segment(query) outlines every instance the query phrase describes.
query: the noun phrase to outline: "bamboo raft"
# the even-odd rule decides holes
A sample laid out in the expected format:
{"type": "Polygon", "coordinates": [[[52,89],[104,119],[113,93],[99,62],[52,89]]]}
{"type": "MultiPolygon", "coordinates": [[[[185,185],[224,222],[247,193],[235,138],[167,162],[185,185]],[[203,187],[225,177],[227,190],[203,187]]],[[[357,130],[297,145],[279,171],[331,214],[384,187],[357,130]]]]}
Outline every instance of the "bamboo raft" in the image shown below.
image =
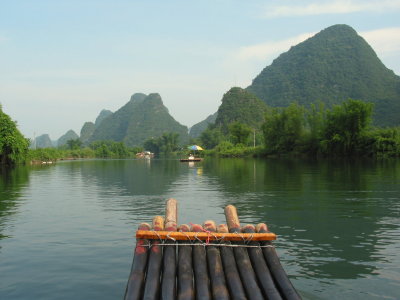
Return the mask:
{"type": "Polygon", "coordinates": [[[167,199],[165,219],[160,216],[153,217],[152,225],[145,223],[140,224],[136,234],[136,246],[132,266],[125,293],[125,300],[148,299],[177,299],[181,300],[202,299],[215,299],[219,300],[232,299],[302,299],[293,286],[282,266],[272,243],[277,238],[274,233],[269,232],[266,224],[248,225],[241,227],[235,206],[228,205],[225,210],[227,225],[223,224],[218,226],[212,221],[205,221],[204,224],[177,225],[177,201],[173,199],[167,199]]]}

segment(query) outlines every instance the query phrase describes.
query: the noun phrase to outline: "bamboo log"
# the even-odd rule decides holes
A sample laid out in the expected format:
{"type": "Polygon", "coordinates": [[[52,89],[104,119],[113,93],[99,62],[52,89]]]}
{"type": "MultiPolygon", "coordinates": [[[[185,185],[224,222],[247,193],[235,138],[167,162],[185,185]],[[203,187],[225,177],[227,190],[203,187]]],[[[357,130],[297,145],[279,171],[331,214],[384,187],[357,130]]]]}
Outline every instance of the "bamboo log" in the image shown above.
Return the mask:
{"type": "MultiPolygon", "coordinates": [[[[224,272],[221,258],[220,251],[217,247],[213,246],[209,246],[207,249],[207,259],[208,267],[210,275],[211,285],[213,299],[220,300],[229,300],[229,293],[226,284],[224,272]]],[[[203,225],[204,230],[214,233],[216,230],[216,226],[214,221],[205,221],[203,225]]]]}
{"type": "MultiPolygon", "coordinates": [[[[176,300],[176,246],[171,245],[164,247],[163,256],[163,272],[161,286],[161,300],[176,300]]],[[[164,229],[167,231],[177,231],[177,201],[172,198],[166,201],[166,205],[165,222],[164,229]]]]}
{"type": "MultiPolygon", "coordinates": [[[[192,250],[191,246],[178,246],[178,287],[177,300],[191,300],[195,299],[194,292],[193,282],[192,263],[192,250]]],[[[187,232],[191,229],[188,225],[181,225],[178,230],[182,232],[187,232]]]]}
{"type": "MultiPolygon", "coordinates": [[[[236,263],[234,256],[233,249],[229,247],[221,247],[220,252],[224,269],[228,289],[230,293],[231,299],[236,300],[247,300],[244,290],[237,268],[236,263]]],[[[228,227],[224,224],[220,224],[217,229],[219,233],[228,233],[228,227]]],[[[222,241],[226,244],[230,244],[230,241],[222,241]]]]}
{"type": "MultiPolygon", "coordinates": [[[[261,290],[262,290],[263,294],[266,299],[281,300],[282,298],[274,282],[270,272],[265,261],[261,248],[248,248],[247,250],[254,269],[256,275],[259,281],[261,290]]],[[[247,225],[242,228],[242,232],[251,233],[255,233],[255,225],[247,225]]],[[[250,245],[255,246],[259,246],[259,242],[251,242],[250,245]]]]}
{"type": "MultiPolygon", "coordinates": [[[[160,286],[160,280],[162,261],[162,247],[159,247],[160,241],[156,240],[152,240],[152,247],[151,245],[150,252],[147,273],[146,279],[143,299],[150,300],[154,300],[159,298],[160,286]]],[[[164,218],[161,216],[155,216],[153,219],[153,230],[158,231],[164,229],[164,218]]]]}
{"type": "MultiPolygon", "coordinates": [[[[262,248],[263,254],[272,275],[283,298],[290,300],[296,300],[301,299],[300,295],[298,294],[296,290],[293,286],[281,264],[278,256],[275,249],[270,241],[266,241],[261,244],[265,246],[271,246],[269,247],[262,248]]],[[[261,223],[256,226],[256,232],[264,233],[268,231],[266,224],[261,223]]]]}
{"type": "Polygon", "coordinates": [[[136,233],[136,238],[145,239],[167,239],[174,239],[178,241],[193,241],[200,240],[204,241],[208,240],[213,241],[218,241],[222,240],[227,241],[262,241],[275,240],[277,236],[273,233],[242,233],[238,232],[232,233],[215,233],[211,234],[206,232],[189,232],[181,233],[183,232],[163,231],[157,231],[157,232],[146,230],[138,230],[136,233]]]}
{"type": "MultiPolygon", "coordinates": [[[[233,249],[240,276],[241,279],[248,298],[258,300],[263,300],[264,298],[258,285],[256,277],[253,269],[251,263],[250,259],[247,252],[245,248],[239,247],[233,249]]],[[[240,232],[240,224],[236,209],[233,205],[228,205],[225,209],[225,214],[229,231],[232,232],[240,232]]],[[[242,244],[239,241],[238,244],[242,244]]]]}
{"type": "MultiPolygon", "coordinates": [[[[196,299],[200,299],[204,300],[211,299],[210,284],[208,275],[207,264],[206,251],[205,247],[196,246],[192,248],[193,254],[193,263],[194,277],[195,287],[196,299]]],[[[198,224],[194,224],[190,227],[192,232],[200,232],[204,231],[202,226],[198,224]]],[[[198,241],[194,243],[199,243],[198,241]]]]}
{"type": "MultiPolygon", "coordinates": [[[[137,239],[131,271],[129,276],[124,299],[127,300],[136,300],[141,299],[142,294],[147,263],[148,254],[149,250],[148,245],[149,241],[141,239],[137,239]]],[[[139,226],[139,230],[148,230],[152,227],[146,223],[141,223],[139,226]]]]}

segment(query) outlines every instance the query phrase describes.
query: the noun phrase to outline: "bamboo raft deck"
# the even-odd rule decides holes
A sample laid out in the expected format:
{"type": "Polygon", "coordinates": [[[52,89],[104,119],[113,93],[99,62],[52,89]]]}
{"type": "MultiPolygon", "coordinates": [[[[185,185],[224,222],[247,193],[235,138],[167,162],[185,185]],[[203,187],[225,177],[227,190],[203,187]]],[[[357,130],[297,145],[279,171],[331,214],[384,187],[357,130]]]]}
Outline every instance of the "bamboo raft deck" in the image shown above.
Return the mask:
{"type": "Polygon", "coordinates": [[[220,300],[229,299],[302,299],[293,286],[282,266],[272,243],[277,238],[274,233],[269,232],[266,224],[248,225],[241,227],[236,208],[229,204],[225,209],[225,213],[227,224],[217,225],[212,221],[205,221],[203,225],[195,224],[177,226],[177,200],[168,198],[166,205],[166,211],[165,218],[158,216],[154,217],[151,225],[144,223],[140,224],[136,234],[136,246],[131,271],[129,276],[125,294],[125,300],[148,299],[177,299],[181,300],[202,299],[216,299],[220,300]]]}

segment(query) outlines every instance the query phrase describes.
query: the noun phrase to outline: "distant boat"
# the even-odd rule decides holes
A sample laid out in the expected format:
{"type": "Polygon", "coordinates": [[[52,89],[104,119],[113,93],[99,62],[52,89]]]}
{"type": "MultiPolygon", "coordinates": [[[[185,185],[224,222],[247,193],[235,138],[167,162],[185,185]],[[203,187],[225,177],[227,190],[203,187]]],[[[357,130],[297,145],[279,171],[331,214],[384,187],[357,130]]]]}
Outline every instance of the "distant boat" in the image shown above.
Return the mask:
{"type": "Polygon", "coordinates": [[[154,153],[153,153],[149,151],[144,151],[136,154],[136,158],[139,158],[150,159],[154,157],[154,153]]]}
{"type": "Polygon", "coordinates": [[[193,156],[194,155],[189,155],[189,157],[185,159],[180,159],[181,162],[197,162],[202,161],[202,158],[198,158],[193,156]]]}

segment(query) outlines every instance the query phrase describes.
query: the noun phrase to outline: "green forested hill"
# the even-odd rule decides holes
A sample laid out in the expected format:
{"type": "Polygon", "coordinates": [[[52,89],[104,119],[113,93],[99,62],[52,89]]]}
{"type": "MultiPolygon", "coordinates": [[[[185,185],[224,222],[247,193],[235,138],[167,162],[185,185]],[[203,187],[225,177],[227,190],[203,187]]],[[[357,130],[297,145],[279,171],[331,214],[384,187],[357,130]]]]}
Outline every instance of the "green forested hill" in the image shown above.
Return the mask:
{"type": "Polygon", "coordinates": [[[147,96],[143,94],[135,94],[131,97],[130,101],[114,113],[106,117],[95,130],[90,139],[90,141],[102,140],[123,141],[129,146],[141,146],[145,140],[152,138],[156,138],[167,132],[171,132],[178,133],[182,144],[188,142],[188,131],[187,127],[180,124],[169,114],[168,109],[164,106],[161,98],[159,94],[155,93],[147,96]]]}
{"type": "Polygon", "coordinates": [[[94,132],[96,127],[96,125],[92,122],[85,122],[80,132],[80,139],[83,144],[86,144],[94,132]]]}
{"type": "Polygon", "coordinates": [[[53,144],[51,140],[49,135],[48,134],[44,134],[35,138],[34,145],[33,143],[34,148],[52,148],[53,146],[53,144]]]}
{"type": "Polygon", "coordinates": [[[197,123],[190,128],[190,132],[189,133],[190,137],[195,138],[199,137],[204,130],[206,130],[209,124],[214,124],[217,117],[217,112],[213,113],[215,114],[210,115],[204,120],[198,123],[197,123]]]}
{"type": "Polygon", "coordinates": [[[95,121],[94,125],[97,127],[101,124],[101,122],[109,116],[113,114],[112,111],[103,109],[98,116],[95,121]]]}
{"type": "Polygon", "coordinates": [[[64,135],[59,138],[57,142],[57,146],[60,147],[66,145],[69,140],[72,140],[79,139],[79,136],[72,130],[68,130],[64,135]]]}
{"type": "Polygon", "coordinates": [[[385,67],[369,44],[350,27],[346,25],[334,25],[322,31],[311,38],[293,47],[287,52],[282,54],[261,72],[247,89],[259,97],[268,105],[278,107],[284,107],[295,101],[307,106],[318,101],[324,102],[328,107],[341,103],[349,98],[362,100],[374,103],[374,124],[381,126],[395,126],[400,125],[400,77],[385,67]]]}
{"type": "Polygon", "coordinates": [[[248,91],[238,87],[233,87],[226,93],[223,95],[222,102],[217,112],[217,117],[215,123],[216,125],[226,132],[229,124],[235,122],[239,122],[247,125],[253,128],[260,128],[260,127],[264,121],[265,113],[268,107],[257,97],[248,91]]]}

